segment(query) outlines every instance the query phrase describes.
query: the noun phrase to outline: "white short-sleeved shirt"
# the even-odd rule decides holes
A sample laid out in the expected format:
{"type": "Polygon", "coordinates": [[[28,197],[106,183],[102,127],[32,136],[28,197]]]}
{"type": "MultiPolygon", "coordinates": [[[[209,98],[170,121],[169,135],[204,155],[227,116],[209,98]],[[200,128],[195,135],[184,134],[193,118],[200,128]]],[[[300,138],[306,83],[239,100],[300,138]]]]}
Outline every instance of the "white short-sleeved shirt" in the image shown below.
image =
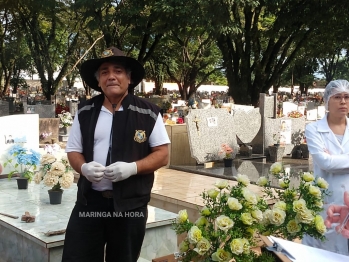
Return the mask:
{"type": "MultiPolygon", "coordinates": [[[[102,105],[101,111],[98,118],[95,130],[94,139],[94,149],[93,160],[105,166],[109,147],[110,137],[110,133],[112,125],[113,114],[106,108],[102,105]]],[[[76,113],[70,132],[65,152],[77,152],[82,153],[83,151],[82,137],[80,129],[80,124],[76,113]]],[[[154,147],[170,143],[168,135],[165,128],[161,114],[159,114],[153,130],[149,138],[149,146],[154,147]]],[[[103,178],[99,183],[92,183],[92,188],[99,191],[112,190],[112,181],[103,178]]],[[[118,111],[123,111],[122,105],[118,111]]]]}

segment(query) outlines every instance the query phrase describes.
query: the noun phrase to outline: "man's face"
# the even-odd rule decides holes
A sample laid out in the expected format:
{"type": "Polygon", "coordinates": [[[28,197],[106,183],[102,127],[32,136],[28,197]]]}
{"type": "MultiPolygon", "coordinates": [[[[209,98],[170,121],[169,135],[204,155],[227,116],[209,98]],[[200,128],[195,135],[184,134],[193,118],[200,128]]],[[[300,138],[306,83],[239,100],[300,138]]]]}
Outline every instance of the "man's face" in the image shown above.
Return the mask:
{"type": "Polygon", "coordinates": [[[128,75],[125,69],[122,65],[115,63],[111,62],[107,62],[102,64],[99,68],[98,74],[99,78],[99,86],[102,90],[105,95],[112,97],[116,97],[121,96],[126,92],[131,81],[130,79],[130,75],[128,75]]]}

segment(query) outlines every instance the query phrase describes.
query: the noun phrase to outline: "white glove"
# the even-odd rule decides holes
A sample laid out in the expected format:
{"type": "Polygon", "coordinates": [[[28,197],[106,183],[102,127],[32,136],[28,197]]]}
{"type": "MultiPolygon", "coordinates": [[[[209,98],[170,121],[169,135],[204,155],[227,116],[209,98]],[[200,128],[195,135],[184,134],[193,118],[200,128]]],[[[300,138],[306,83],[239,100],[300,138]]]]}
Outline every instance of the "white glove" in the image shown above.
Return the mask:
{"type": "Polygon", "coordinates": [[[99,163],[92,161],[93,162],[85,163],[81,166],[81,171],[84,176],[91,182],[93,182],[97,183],[101,181],[103,177],[104,173],[105,167],[99,163]]]}
{"type": "Polygon", "coordinates": [[[107,166],[104,172],[104,178],[111,180],[112,182],[116,182],[124,180],[128,178],[133,175],[137,174],[137,164],[134,162],[130,163],[122,162],[116,162],[112,164],[108,166],[107,166]]]}

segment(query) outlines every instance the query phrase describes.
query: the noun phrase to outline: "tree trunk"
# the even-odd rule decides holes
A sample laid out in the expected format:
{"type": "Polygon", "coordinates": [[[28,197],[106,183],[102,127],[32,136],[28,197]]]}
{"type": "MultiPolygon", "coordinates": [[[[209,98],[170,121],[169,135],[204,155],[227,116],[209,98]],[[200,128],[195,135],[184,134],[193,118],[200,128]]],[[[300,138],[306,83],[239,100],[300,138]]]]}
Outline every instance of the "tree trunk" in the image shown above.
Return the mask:
{"type": "Polygon", "coordinates": [[[155,95],[161,95],[163,90],[163,82],[156,78],[155,81],[155,95]]]}
{"type": "Polygon", "coordinates": [[[4,94],[5,96],[10,87],[10,81],[12,74],[12,73],[10,70],[7,74],[5,71],[4,84],[4,94]]]}

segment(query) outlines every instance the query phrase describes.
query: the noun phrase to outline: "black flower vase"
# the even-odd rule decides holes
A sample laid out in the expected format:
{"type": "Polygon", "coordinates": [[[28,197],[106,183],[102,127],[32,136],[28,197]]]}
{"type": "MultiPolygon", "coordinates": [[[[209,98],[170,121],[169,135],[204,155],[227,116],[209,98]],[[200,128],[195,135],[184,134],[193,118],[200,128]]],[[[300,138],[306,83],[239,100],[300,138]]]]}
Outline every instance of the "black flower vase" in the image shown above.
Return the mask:
{"type": "Polygon", "coordinates": [[[17,179],[17,183],[18,189],[27,189],[28,187],[28,180],[29,179],[20,177],[18,178],[17,179]]]}
{"type": "Polygon", "coordinates": [[[49,197],[50,203],[51,204],[61,204],[62,197],[63,191],[62,189],[59,190],[55,190],[52,189],[48,190],[49,197]]]}
{"type": "Polygon", "coordinates": [[[225,158],[223,159],[224,163],[224,167],[232,167],[233,161],[233,159],[231,158],[225,158]]]}

